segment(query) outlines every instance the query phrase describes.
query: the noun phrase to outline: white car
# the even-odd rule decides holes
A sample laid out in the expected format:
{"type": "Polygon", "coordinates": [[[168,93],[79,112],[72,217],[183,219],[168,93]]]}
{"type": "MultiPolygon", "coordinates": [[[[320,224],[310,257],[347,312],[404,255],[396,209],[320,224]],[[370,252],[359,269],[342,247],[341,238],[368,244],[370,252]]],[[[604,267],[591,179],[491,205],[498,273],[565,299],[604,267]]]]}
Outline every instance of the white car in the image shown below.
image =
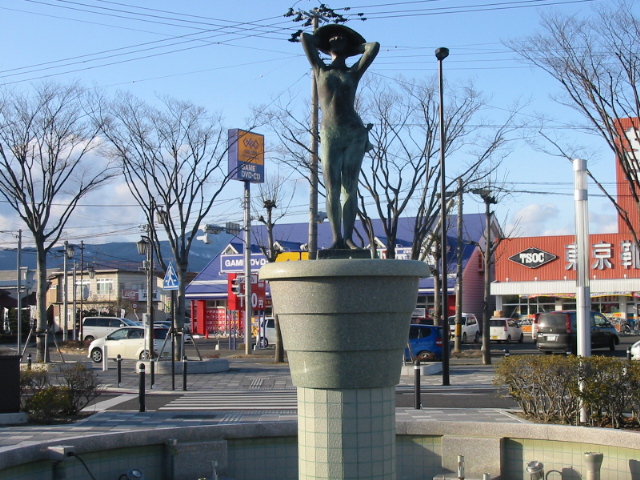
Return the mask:
{"type": "MultiPolygon", "coordinates": [[[[479,323],[476,316],[474,314],[462,313],[461,316],[462,321],[461,328],[461,342],[464,343],[470,342],[479,343],[480,339],[480,332],[479,323]]],[[[456,316],[450,316],[448,320],[450,329],[450,336],[452,339],[455,335],[456,323],[456,316]]]]}
{"type": "Polygon", "coordinates": [[[524,339],[524,334],[516,320],[509,318],[491,318],[489,322],[490,326],[490,340],[500,342],[509,343],[516,341],[519,343],[523,343],[524,339]]]}
{"type": "MultiPolygon", "coordinates": [[[[104,347],[107,346],[107,355],[109,359],[116,359],[119,354],[122,359],[129,359],[140,360],[148,358],[148,349],[144,342],[144,327],[125,327],[115,331],[105,337],[94,340],[89,346],[88,351],[88,356],[93,362],[98,363],[102,362],[104,357],[104,347]]],[[[169,330],[165,328],[154,328],[154,334],[153,347],[156,357],[169,330]]],[[[170,358],[171,354],[170,346],[167,346],[162,352],[162,356],[170,358]]]]}
{"type": "Polygon", "coordinates": [[[631,359],[636,360],[640,360],[640,341],[639,341],[637,342],[636,342],[630,347],[631,359]]]}
{"type": "Polygon", "coordinates": [[[275,320],[273,317],[268,317],[264,319],[264,325],[261,329],[260,336],[259,345],[261,348],[265,348],[269,345],[275,345],[276,341],[275,320]]]}

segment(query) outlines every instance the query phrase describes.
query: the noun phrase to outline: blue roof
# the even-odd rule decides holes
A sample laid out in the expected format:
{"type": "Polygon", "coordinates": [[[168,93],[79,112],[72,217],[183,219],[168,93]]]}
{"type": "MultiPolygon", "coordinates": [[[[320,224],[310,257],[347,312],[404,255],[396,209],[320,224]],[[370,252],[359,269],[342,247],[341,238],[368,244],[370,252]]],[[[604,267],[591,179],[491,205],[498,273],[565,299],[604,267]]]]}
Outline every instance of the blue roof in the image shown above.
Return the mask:
{"type": "MultiPolygon", "coordinates": [[[[186,297],[193,300],[200,299],[222,299],[227,297],[227,271],[223,265],[224,255],[220,254],[213,258],[186,288],[186,297]]],[[[300,247],[308,243],[308,223],[297,223],[295,224],[276,224],[273,229],[273,237],[286,251],[301,251],[300,247]]],[[[463,219],[463,269],[476,247],[469,242],[477,243],[481,240],[486,223],[485,214],[464,214],[463,219]]],[[[396,242],[397,248],[411,248],[415,222],[413,216],[398,219],[398,230],[396,242]]],[[[457,243],[457,216],[448,216],[449,224],[447,237],[450,272],[455,270],[455,255],[457,243]]],[[[266,245],[267,231],[264,225],[252,226],[252,259],[262,257],[258,244],[266,245]]],[[[317,246],[318,250],[330,247],[332,240],[329,223],[318,224],[317,246]]],[[[364,247],[369,243],[361,223],[357,220],[354,241],[364,247]]],[[[384,234],[383,223],[379,220],[372,220],[377,239],[386,245],[387,238],[384,234]]],[[[243,257],[244,243],[235,237],[230,244],[239,254],[231,257],[243,257]]],[[[433,278],[425,278],[420,281],[420,292],[433,291],[433,278]]],[[[448,278],[448,289],[453,293],[456,279],[448,278]]],[[[258,271],[261,264],[252,265],[252,271],[258,271]]]]}

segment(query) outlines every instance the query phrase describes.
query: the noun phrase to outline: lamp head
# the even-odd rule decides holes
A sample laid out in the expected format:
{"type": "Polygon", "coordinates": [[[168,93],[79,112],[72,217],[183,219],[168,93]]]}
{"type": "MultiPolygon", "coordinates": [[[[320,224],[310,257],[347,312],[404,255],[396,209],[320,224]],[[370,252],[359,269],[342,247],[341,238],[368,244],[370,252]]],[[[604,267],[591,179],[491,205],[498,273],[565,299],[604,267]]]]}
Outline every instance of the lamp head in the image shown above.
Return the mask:
{"type": "Polygon", "coordinates": [[[448,57],[449,53],[449,49],[445,47],[440,47],[435,50],[435,55],[438,61],[441,61],[448,57]]]}

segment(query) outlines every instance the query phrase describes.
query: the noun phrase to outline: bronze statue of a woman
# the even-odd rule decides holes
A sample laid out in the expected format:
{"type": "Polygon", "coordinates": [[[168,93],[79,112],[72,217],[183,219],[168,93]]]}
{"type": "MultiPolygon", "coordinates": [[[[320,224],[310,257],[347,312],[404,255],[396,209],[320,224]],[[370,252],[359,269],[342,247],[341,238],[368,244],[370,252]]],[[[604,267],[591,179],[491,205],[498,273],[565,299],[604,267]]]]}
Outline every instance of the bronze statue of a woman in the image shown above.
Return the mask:
{"type": "Polygon", "coordinates": [[[372,126],[366,127],[355,109],[356,91],[361,77],[373,61],[379,51],[380,45],[376,42],[366,42],[362,36],[348,27],[338,24],[328,24],[317,29],[314,34],[303,33],[301,39],[304,50],[311,65],[316,79],[322,118],[320,133],[321,150],[320,154],[326,191],[326,209],[333,237],[332,249],[357,249],[352,239],[357,209],[357,198],[358,180],[365,152],[373,148],[368,139],[368,131],[372,126]],[[350,68],[346,64],[346,59],[355,55],[362,55],[350,68]],[[320,57],[319,51],[331,56],[331,64],[326,64],[320,57]]]}

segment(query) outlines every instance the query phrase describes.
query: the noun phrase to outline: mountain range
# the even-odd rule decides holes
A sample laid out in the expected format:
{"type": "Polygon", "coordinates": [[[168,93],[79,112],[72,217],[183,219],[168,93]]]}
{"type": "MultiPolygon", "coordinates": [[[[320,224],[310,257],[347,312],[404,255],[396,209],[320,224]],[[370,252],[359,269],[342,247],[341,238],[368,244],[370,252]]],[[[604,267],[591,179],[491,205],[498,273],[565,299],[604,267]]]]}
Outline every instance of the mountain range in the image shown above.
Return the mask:
{"type": "MultiPolygon", "coordinates": [[[[115,242],[111,243],[95,244],[84,243],[82,253],[79,244],[74,244],[75,252],[73,258],[69,259],[67,265],[68,270],[72,270],[74,261],[79,272],[83,265],[85,269],[90,265],[94,265],[96,270],[111,268],[134,269],[141,267],[145,257],[138,253],[136,242],[115,242]]],[[[194,240],[191,247],[189,257],[189,272],[199,272],[228,245],[233,236],[222,232],[222,234],[209,236],[211,243],[206,244],[199,240],[194,240]]],[[[17,266],[17,248],[0,249],[0,270],[15,270],[17,266]]],[[[64,260],[63,255],[63,246],[50,250],[47,260],[47,269],[63,269],[64,260]]],[[[36,270],[36,250],[32,247],[24,247],[21,251],[21,266],[36,270]]],[[[172,259],[172,255],[168,241],[161,241],[161,249],[164,260],[168,261],[172,259]]]]}

